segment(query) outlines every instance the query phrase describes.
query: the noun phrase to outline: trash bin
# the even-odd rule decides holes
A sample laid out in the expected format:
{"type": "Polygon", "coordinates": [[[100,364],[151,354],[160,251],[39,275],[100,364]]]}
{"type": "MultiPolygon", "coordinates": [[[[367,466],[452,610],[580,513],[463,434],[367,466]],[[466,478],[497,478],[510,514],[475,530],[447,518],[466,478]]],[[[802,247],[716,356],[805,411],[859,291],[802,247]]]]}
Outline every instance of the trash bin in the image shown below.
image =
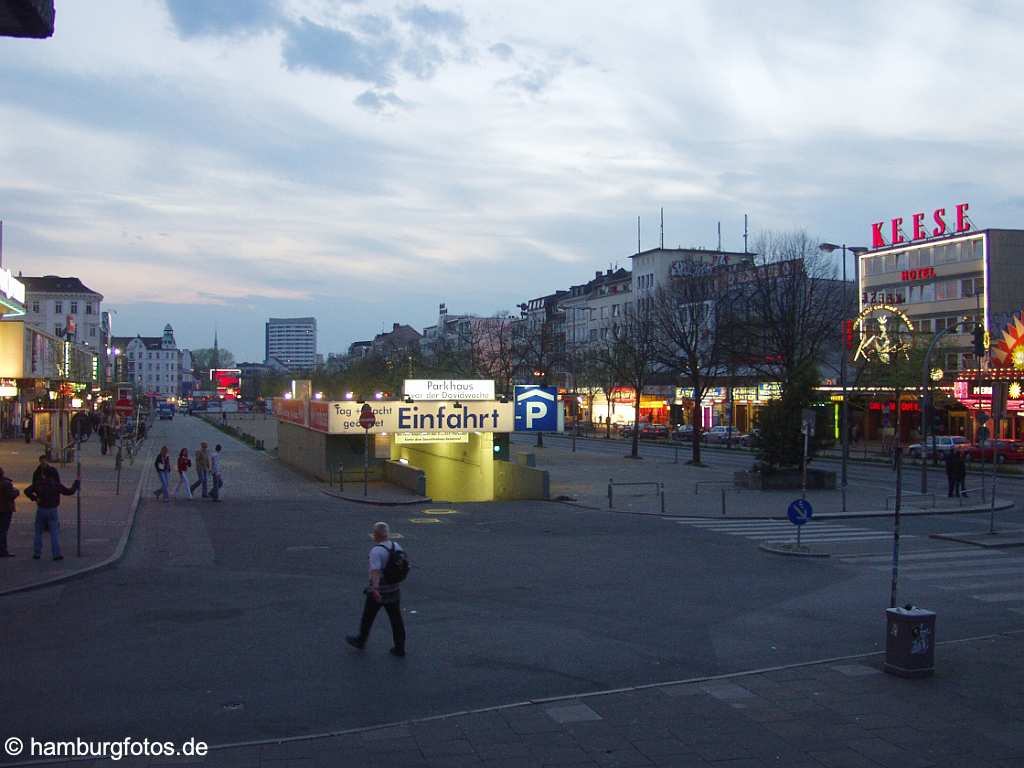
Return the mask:
{"type": "Polygon", "coordinates": [[[887,637],[884,670],[888,673],[903,677],[925,677],[934,673],[935,621],[936,614],[929,610],[908,605],[900,608],[891,608],[886,610],[887,626],[887,637]]]}

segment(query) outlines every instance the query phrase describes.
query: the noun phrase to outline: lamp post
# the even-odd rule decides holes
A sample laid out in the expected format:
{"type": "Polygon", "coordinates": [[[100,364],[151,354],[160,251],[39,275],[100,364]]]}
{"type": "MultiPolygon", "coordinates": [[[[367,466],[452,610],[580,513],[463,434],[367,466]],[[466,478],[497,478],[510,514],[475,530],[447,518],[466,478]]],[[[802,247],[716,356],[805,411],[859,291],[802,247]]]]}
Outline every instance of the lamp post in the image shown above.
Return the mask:
{"type": "MultiPolygon", "coordinates": [[[[843,325],[839,329],[840,343],[840,373],[843,403],[842,413],[841,454],[841,481],[842,513],[847,512],[848,465],[849,455],[849,409],[847,383],[847,357],[846,342],[843,325]]],[[[846,264],[848,250],[855,255],[854,283],[857,283],[859,270],[857,263],[860,254],[868,250],[864,247],[837,245],[826,242],[819,245],[819,250],[830,254],[841,248],[842,254],[843,308],[844,324],[847,320],[846,315],[849,303],[846,264]]]]}

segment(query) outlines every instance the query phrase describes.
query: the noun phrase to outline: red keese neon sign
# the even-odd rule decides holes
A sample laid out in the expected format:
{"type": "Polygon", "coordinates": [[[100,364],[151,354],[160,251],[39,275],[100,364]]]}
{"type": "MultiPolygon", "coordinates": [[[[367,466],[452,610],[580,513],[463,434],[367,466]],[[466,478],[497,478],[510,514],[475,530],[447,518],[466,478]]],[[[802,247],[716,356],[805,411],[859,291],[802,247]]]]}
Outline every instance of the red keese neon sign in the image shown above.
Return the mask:
{"type": "Polygon", "coordinates": [[[949,233],[960,233],[970,231],[971,227],[967,212],[969,208],[969,203],[960,203],[955,208],[955,228],[951,231],[946,220],[947,213],[945,208],[938,208],[933,211],[931,221],[927,226],[925,223],[926,213],[913,213],[910,222],[912,235],[908,238],[903,231],[904,217],[896,217],[889,220],[890,239],[887,244],[883,230],[886,226],[886,221],[872,223],[872,247],[877,248],[936,237],[949,233]],[[929,229],[933,222],[934,226],[929,229]]]}

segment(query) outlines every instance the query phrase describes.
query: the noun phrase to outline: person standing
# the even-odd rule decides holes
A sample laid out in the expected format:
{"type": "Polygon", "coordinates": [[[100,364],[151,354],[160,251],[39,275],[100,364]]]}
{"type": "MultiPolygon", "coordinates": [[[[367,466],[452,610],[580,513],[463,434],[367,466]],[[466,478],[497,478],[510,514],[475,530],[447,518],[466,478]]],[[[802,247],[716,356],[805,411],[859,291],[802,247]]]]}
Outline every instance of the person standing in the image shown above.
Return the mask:
{"type": "Polygon", "coordinates": [[[967,466],[965,455],[961,452],[954,449],[952,451],[956,456],[956,466],[957,470],[956,485],[957,495],[961,497],[967,497],[968,493],[966,489],[967,466]]]}
{"type": "Polygon", "coordinates": [[[220,489],[223,485],[221,459],[221,452],[222,448],[220,444],[217,444],[210,460],[211,464],[211,471],[213,482],[211,493],[212,501],[216,502],[220,502],[220,489]]]}
{"type": "Polygon", "coordinates": [[[77,479],[69,489],[62,485],[58,471],[48,463],[46,454],[39,456],[39,464],[33,475],[33,482],[26,490],[25,495],[37,504],[33,545],[33,559],[40,559],[42,551],[42,534],[44,529],[49,529],[53,560],[58,561],[63,560],[60,545],[59,534],[60,530],[59,507],[61,495],[73,495],[78,489],[81,483],[77,479]]]}
{"type": "Polygon", "coordinates": [[[957,483],[958,469],[955,451],[951,450],[945,453],[944,459],[945,473],[947,477],[948,487],[948,497],[953,498],[955,492],[957,483]]]}
{"type": "Polygon", "coordinates": [[[190,486],[190,490],[194,493],[199,486],[202,485],[202,498],[208,497],[208,475],[210,468],[210,459],[207,442],[201,442],[200,448],[197,452],[195,459],[197,474],[197,481],[190,486]]]}
{"type": "Polygon", "coordinates": [[[29,413],[25,415],[22,426],[24,440],[26,444],[30,443],[32,436],[33,420],[32,415],[29,413]]]}
{"type": "Polygon", "coordinates": [[[170,497],[169,492],[169,480],[171,468],[169,456],[169,452],[167,446],[163,446],[155,460],[154,467],[159,477],[161,484],[161,488],[154,491],[154,495],[159,499],[162,495],[165,502],[169,501],[170,497]]]}
{"type": "MultiPolygon", "coordinates": [[[[374,621],[381,607],[387,611],[392,631],[393,645],[389,652],[395,656],[402,657],[406,655],[405,647],[406,635],[400,607],[400,579],[405,577],[393,573],[396,561],[395,554],[402,552],[401,546],[389,539],[389,525],[385,522],[378,522],[373,525],[372,534],[374,543],[369,552],[369,585],[364,591],[366,596],[358,635],[346,636],[346,643],[358,649],[364,648],[374,621]]],[[[403,554],[400,559],[405,562],[407,572],[407,563],[403,554]]]]}
{"type": "Polygon", "coordinates": [[[8,550],[7,537],[15,508],[15,499],[20,495],[20,491],[14,487],[12,481],[4,475],[4,470],[0,467],[0,557],[14,557],[8,550]]]}
{"type": "Polygon", "coordinates": [[[188,454],[187,448],[182,448],[177,459],[178,481],[175,488],[174,493],[176,499],[184,486],[185,498],[192,499],[191,487],[188,476],[188,471],[192,464],[188,454]]]}

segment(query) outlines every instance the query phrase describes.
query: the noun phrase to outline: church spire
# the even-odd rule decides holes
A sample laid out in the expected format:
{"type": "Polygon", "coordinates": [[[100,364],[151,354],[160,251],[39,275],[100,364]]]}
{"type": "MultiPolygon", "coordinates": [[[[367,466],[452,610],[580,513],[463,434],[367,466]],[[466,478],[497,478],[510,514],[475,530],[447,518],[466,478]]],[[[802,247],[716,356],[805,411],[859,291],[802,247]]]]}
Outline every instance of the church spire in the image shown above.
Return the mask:
{"type": "Polygon", "coordinates": [[[215,332],[213,350],[212,358],[211,363],[211,368],[215,369],[220,368],[219,355],[219,351],[217,331],[216,324],[215,326],[215,332]]]}

